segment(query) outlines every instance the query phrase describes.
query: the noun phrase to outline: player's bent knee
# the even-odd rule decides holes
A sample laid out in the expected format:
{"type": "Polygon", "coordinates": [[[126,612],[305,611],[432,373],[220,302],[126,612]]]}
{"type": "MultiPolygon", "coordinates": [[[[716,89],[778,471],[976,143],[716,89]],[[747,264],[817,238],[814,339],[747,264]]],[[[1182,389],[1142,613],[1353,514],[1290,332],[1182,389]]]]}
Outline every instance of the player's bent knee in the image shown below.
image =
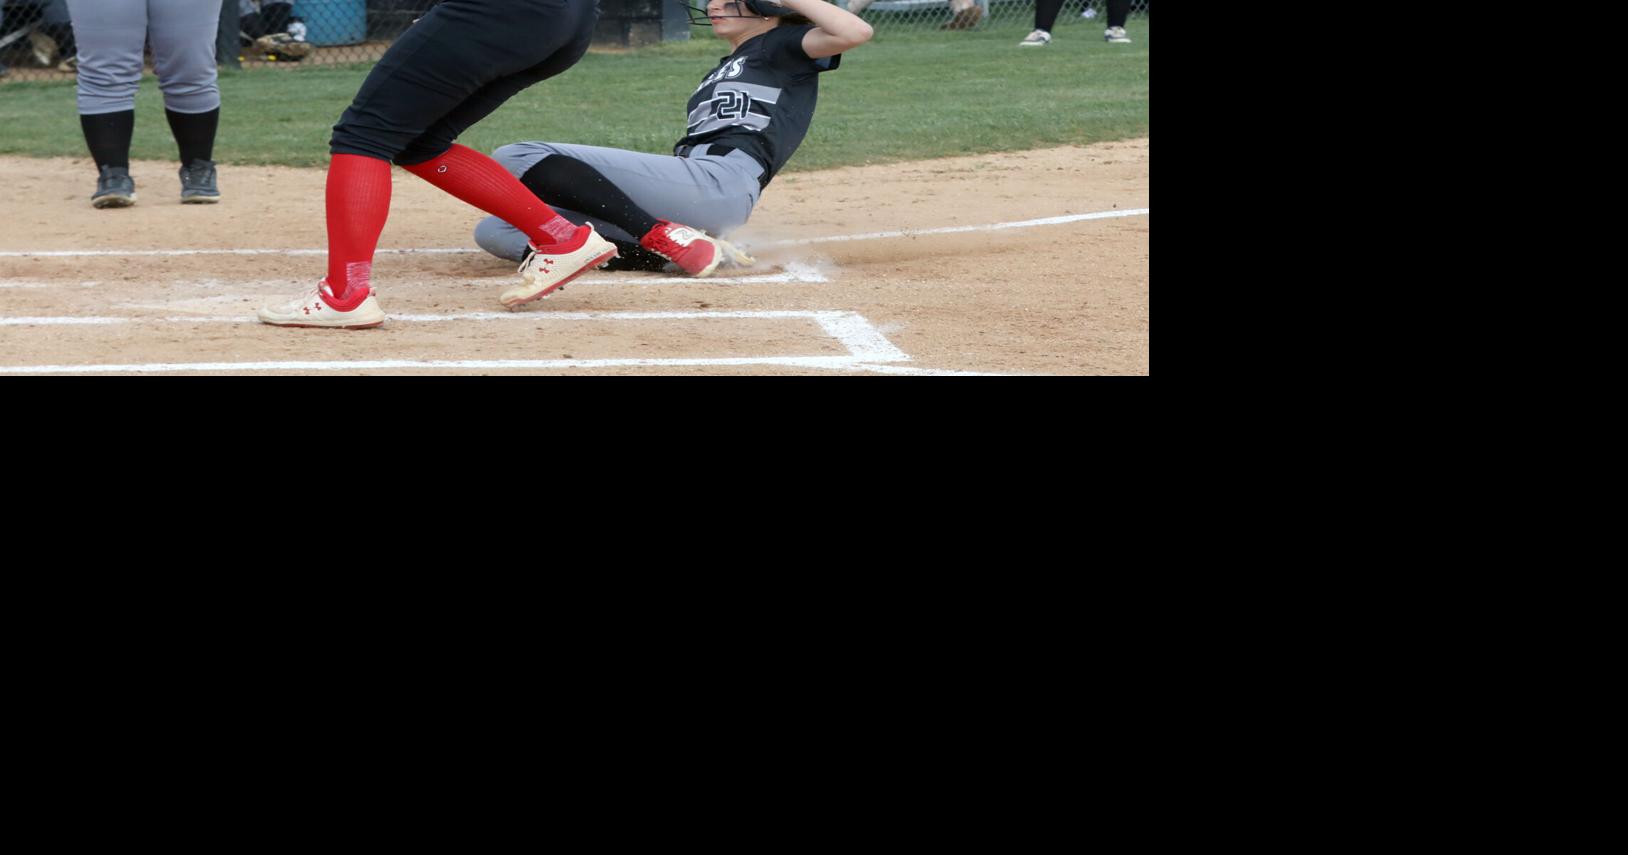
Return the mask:
{"type": "Polygon", "coordinates": [[[601,175],[589,165],[567,154],[555,153],[534,162],[532,167],[519,176],[524,184],[541,198],[546,200],[568,192],[575,186],[586,180],[602,179],[601,175]]]}
{"type": "Polygon", "coordinates": [[[499,217],[491,216],[478,223],[474,231],[475,242],[480,248],[497,257],[516,262],[523,261],[528,242],[526,235],[499,217]]]}
{"type": "Polygon", "coordinates": [[[541,160],[557,153],[550,145],[526,142],[509,144],[499,147],[492,152],[491,157],[517,178],[522,176],[541,160]]]}

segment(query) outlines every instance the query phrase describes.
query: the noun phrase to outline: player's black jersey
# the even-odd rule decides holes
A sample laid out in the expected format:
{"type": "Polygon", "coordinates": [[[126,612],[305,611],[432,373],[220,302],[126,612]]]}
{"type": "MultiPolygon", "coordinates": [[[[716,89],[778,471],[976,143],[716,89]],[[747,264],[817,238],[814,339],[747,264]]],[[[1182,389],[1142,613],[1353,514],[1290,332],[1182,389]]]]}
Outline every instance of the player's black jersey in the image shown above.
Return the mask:
{"type": "Polygon", "coordinates": [[[722,59],[718,68],[705,77],[688,103],[687,133],[674,147],[708,143],[727,145],[750,153],[766,167],[763,184],[782,168],[807,134],[816,106],[819,74],[838,67],[841,55],[811,60],[802,49],[803,37],[814,27],[780,25],[743,43],[733,54],[722,59]]]}

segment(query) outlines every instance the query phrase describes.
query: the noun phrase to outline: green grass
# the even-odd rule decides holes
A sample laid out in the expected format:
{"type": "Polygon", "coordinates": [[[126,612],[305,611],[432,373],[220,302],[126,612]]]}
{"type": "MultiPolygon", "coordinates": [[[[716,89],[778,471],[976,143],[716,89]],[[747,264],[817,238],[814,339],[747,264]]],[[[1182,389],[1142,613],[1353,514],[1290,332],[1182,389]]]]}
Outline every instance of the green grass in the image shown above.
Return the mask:
{"type": "MultiPolygon", "coordinates": [[[[1148,134],[1148,21],[1133,17],[1128,28],[1134,44],[1106,45],[1100,20],[1071,21],[1064,17],[1048,47],[1019,49],[1016,45],[1030,29],[1026,20],[967,32],[885,33],[845,57],[841,68],[822,77],[820,104],[811,131],[786,171],[1136,138],[1148,134]]],[[[563,75],[528,89],[464,135],[460,142],[484,151],[517,140],[540,139],[667,153],[683,132],[686,102],[696,84],[728,47],[702,30],[696,39],[621,53],[593,53],[563,75]]],[[[215,157],[226,164],[325,165],[330,129],[359,87],[368,66],[339,66],[324,68],[222,72],[223,112],[215,157]]],[[[86,156],[71,82],[15,82],[0,87],[0,154],[36,156],[86,156]]],[[[155,79],[147,77],[139,90],[133,156],[141,160],[175,158],[155,79]]]]}

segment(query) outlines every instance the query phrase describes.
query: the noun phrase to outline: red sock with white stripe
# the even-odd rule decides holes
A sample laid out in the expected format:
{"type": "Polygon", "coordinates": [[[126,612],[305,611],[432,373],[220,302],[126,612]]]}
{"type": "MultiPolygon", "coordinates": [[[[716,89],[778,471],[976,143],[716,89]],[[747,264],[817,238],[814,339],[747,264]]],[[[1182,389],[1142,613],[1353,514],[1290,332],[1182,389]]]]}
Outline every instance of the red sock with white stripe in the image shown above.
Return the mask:
{"type": "Polygon", "coordinates": [[[569,251],[580,246],[588,231],[586,226],[580,228],[557,214],[496,161],[468,147],[454,144],[448,151],[431,160],[404,168],[457,198],[500,218],[524,232],[534,245],[556,251],[569,251]]]}
{"type": "Polygon", "coordinates": [[[333,297],[323,296],[330,306],[343,311],[352,310],[368,297],[373,256],[389,212],[391,193],[390,162],[381,159],[351,154],[333,154],[327,175],[326,192],[326,212],[328,239],[328,269],[327,282],[333,297]]]}

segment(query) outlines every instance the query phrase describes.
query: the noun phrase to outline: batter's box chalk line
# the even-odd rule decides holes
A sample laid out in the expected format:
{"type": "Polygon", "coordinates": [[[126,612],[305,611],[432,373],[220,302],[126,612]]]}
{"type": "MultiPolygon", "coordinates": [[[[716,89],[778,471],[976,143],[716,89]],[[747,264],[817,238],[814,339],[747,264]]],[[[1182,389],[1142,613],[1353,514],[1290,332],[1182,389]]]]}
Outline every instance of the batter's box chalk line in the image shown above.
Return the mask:
{"type": "MultiPolygon", "coordinates": [[[[393,360],[233,362],[0,366],[0,374],[47,374],[399,370],[525,370],[637,367],[733,367],[770,366],[830,370],[857,370],[885,374],[962,375],[973,373],[898,366],[912,358],[896,347],[863,316],[846,310],[800,311],[537,313],[474,313],[450,315],[397,315],[391,321],[411,323],[440,323],[458,321],[509,321],[524,320],[548,322],[583,321],[746,320],[804,319],[814,321],[824,333],[848,349],[848,356],[777,356],[759,357],[519,360],[393,360]]],[[[95,325],[173,323],[245,323],[241,317],[138,318],[134,317],[21,317],[0,319],[0,325],[95,325]]],[[[331,334],[358,335],[335,331],[331,334]]]]}
{"type": "MultiPolygon", "coordinates": [[[[754,245],[754,249],[829,243],[1029,228],[1096,220],[1149,215],[1149,208],[1134,208],[988,224],[922,229],[913,229],[768,242],[754,245]]],[[[304,255],[326,256],[326,249],[203,249],[199,250],[113,250],[91,251],[0,251],[0,257],[74,258],[113,256],[264,255],[299,256],[304,255]]],[[[484,254],[479,248],[409,248],[377,250],[376,255],[437,255],[484,254]]]]}

